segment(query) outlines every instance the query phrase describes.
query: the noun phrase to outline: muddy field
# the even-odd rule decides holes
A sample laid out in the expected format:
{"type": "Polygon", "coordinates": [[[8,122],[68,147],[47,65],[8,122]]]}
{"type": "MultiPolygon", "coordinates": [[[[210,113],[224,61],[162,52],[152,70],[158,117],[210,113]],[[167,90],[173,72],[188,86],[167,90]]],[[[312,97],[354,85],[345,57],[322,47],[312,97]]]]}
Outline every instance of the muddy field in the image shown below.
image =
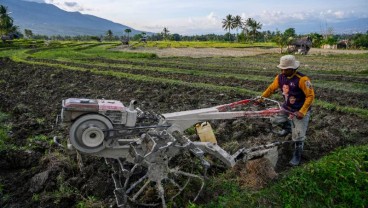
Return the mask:
{"type": "MultiPolygon", "coordinates": [[[[71,97],[100,98],[121,100],[126,104],[133,99],[138,100],[140,109],[153,111],[157,113],[163,113],[195,109],[228,103],[247,98],[243,95],[235,92],[220,92],[212,90],[193,88],[189,86],[152,82],[140,82],[111,76],[97,75],[89,71],[73,71],[51,67],[16,63],[8,59],[0,59],[0,110],[12,115],[7,121],[11,128],[7,134],[15,146],[22,147],[29,144],[29,139],[39,135],[47,135],[47,141],[37,141],[28,148],[14,148],[0,152],[0,182],[3,186],[3,194],[8,196],[7,201],[0,201],[0,207],[74,207],[81,201],[91,201],[90,207],[102,207],[115,206],[115,199],[113,193],[114,186],[111,177],[111,168],[100,158],[83,156],[83,168],[77,165],[77,155],[51,142],[54,135],[66,138],[67,134],[65,130],[54,129],[55,118],[61,108],[61,100],[71,97]],[[88,200],[90,195],[100,200],[88,200]]],[[[302,162],[306,163],[318,159],[339,147],[350,145],[366,144],[368,135],[368,121],[357,116],[315,106],[313,112],[302,162]]],[[[213,123],[218,141],[220,146],[232,153],[239,146],[250,147],[254,145],[279,140],[289,141],[290,137],[278,138],[270,132],[270,125],[267,119],[243,119],[232,121],[221,121],[213,123]]],[[[219,79],[209,78],[203,82],[242,86],[246,88],[249,85],[258,90],[264,89],[268,83],[255,82],[232,79],[219,79]]],[[[280,156],[275,170],[277,174],[281,175],[290,168],[287,164],[291,156],[291,145],[285,145],[279,149],[280,156]]],[[[319,98],[341,104],[346,103],[346,98],[338,91],[328,91],[318,90],[319,98]]],[[[182,76],[156,73],[152,72],[151,77],[167,77],[196,83],[195,76],[182,76]]],[[[237,167],[230,171],[243,175],[244,184],[250,184],[244,167],[237,167]]],[[[197,201],[204,204],[213,197],[222,194],[211,191],[197,201]]],[[[361,102],[352,98],[350,105],[360,106],[361,102]]],[[[211,172],[213,177],[225,170],[211,172]]],[[[256,187],[250,187],[256,189],[266,185],[261,183],[256,187]]],[[[362,79],[361,83],[366,83],[367,79],[362,79]]],[[[113,70],[126,70],[121,68],[113,70]]]]}

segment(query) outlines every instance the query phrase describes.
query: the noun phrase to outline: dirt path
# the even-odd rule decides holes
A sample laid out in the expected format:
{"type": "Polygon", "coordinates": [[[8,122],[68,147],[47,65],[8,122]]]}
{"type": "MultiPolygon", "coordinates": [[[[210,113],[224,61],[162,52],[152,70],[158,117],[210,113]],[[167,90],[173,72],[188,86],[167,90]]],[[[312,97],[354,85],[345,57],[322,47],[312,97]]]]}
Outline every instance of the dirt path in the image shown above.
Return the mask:
{"type": "MultiPolygon", "coordinates": [[[[139,52],[154,53],[161,57],[181,57],[183,56],[196,58],[209,57],[234,57],[251,56],[265,54],[280,53],[279,48],[271,48],[267,49],[263,48],[148,48],[142,47],[134,48],[130,48],[126,46],[120,46],[114,49],[116,50],[123,51],[135,52],[139,52]]],[[[326,49],[312,48],[309,53],[310,54],[357,54],[368,53],[368,50],[348,50],[326,49]]]]}

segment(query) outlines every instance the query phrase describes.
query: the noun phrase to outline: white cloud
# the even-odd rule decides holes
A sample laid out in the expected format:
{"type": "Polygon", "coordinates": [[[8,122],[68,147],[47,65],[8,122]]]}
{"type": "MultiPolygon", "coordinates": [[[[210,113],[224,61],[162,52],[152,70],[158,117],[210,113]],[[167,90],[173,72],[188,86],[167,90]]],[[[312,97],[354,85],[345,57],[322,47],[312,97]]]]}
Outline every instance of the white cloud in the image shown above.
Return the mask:
{"type": "Polygon", "coordinates": [[[247,2],[231,0],[225,3],[218,0],[207,0],[197,1],[189,0],[185,1],[165,0],[141,0],[137,1],[119,0],[31,0],[34,1],[44,1],[55,5],[62,9],[69,11],[80,11],[81,13],[93,15],[126,25],[135,29],[156,32],[161,32],[164,27],[168,27],[171,33],[189,34],[218,33],[223,33],[221,20],[228,14],[236,15],[241,14],[242,19],[252,18],[261,23],[265,27],[276,27],[281,24],[317,21],[321,21],[325,22],[336,21],[353,17],[367,17],[368,13],[363,9],[366,0],[353,0],[348,4],[344,4],[338,1],[328,0],[316,4],[317,0],[312,0],[307,4],[299,2],[283,5],[272,0],[257,1],[253,0],[247,2]]]}
{"type": "Polygon", "coordinates": [[[362,15],[357,14],[354,10],[349,11],[345,10],[334,10],[336,11],[330,10],[325,10],[327,11],[322,11],[320,12],[320,16],[328,21],[335,21],[343,19],[356,18],[357,18],[362,15]]]}
{"type": "Polygon", "coordinates": [[[183,35],[196,34],[203,34],[205,30],[208,33],[213,33],[216,31],[221,30],[221,21],[218,17],[214,12],[210,12],[208,15],[199,17],[173,18],[166,20],[150,21],[146,21],[144,25],[140,23],[142,22],[131,23],[136,25],[135,29],[156,32],[161,32],[164,27],[167,27],[171,33],[178,33],[183,35]]]}
{"type": "Polygon", "coordinates": [[[64,5],[71,8],[78,6],[78,3],[76,2],[64,2],[64,5]]]}

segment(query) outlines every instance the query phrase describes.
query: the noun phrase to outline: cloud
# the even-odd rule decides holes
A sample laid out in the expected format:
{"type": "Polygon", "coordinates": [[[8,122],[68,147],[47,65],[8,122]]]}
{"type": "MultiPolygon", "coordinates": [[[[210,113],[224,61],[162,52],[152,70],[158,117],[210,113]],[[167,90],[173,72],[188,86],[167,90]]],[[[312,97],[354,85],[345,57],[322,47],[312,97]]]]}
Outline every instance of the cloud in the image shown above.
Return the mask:
{"type": "Polygon", "coordinates": [[[90,9],[84,6],[79,4],[79,3],[75,1],[71,1],[55,0],[44,0],[46,4],[47,3],[52,4],[64,10],[72,12],[79,12],[88,11],[92,11],[92,9],[90,9]]]}
{"type": "Polygon", "coordinates": [[[356,18],[362,15],[357,14],[354,10],[347,11],[345,10],[327,10],[325,11],[321,11],[320,14],[321,18],[325,19],[327,21],[336,21],[344,19],[356,18]]]}
{"type": "Polygon", "coordinates": [[[78,6],[78,3],[76,2],[64,2],[64,5],[68,7],[74,8],[78,6]]]}
{"type": "Polygon", "coordinates": [[[328,9],[330,10],[318,11],[313,10],[307,11],[297,11],[292,13],[288,12],[280,11],[268,10],[264,10],[259,13],[250,14],[249,13],[247,17],[244,13],[241,15],[243,19],[250,17],[261,23],[265,26],[284,24],[288,23],[293,24],[297,23],[317,21],[330,22],[335,22],[348,19],[362,17],[362,15],[359,16],[356,12],[352,11],[338,10],[334,10],[328,9]]]}
{"type": "Polygon", "coordinates": [[[221,20],[214,12],[210,12],[208,15],[197,17],[179,18],[159,21],[155,21],[155,23],[151,24],[146,21],[144,26],[139,26],[138,25],[139,29],[156,32],[161,32],[164,27],[167,27],[171,33],[178,33],[182,35],[197,34],[213,33],[221,30],[221,20]]]}

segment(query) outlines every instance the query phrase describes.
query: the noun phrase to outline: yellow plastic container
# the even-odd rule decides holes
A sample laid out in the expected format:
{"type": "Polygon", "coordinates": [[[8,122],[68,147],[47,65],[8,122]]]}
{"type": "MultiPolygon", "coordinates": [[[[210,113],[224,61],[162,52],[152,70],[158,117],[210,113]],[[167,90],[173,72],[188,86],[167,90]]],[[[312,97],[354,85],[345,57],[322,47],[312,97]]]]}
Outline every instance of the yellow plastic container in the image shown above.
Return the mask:
{"type": "Polygon", "coordinates": [[[197,134],[202,142],[210,142],[216,144],[217,144],[217,141],[212,128],[209,122],[202,122],[204,123],[199,123],[195,126],[197,134]]]}

